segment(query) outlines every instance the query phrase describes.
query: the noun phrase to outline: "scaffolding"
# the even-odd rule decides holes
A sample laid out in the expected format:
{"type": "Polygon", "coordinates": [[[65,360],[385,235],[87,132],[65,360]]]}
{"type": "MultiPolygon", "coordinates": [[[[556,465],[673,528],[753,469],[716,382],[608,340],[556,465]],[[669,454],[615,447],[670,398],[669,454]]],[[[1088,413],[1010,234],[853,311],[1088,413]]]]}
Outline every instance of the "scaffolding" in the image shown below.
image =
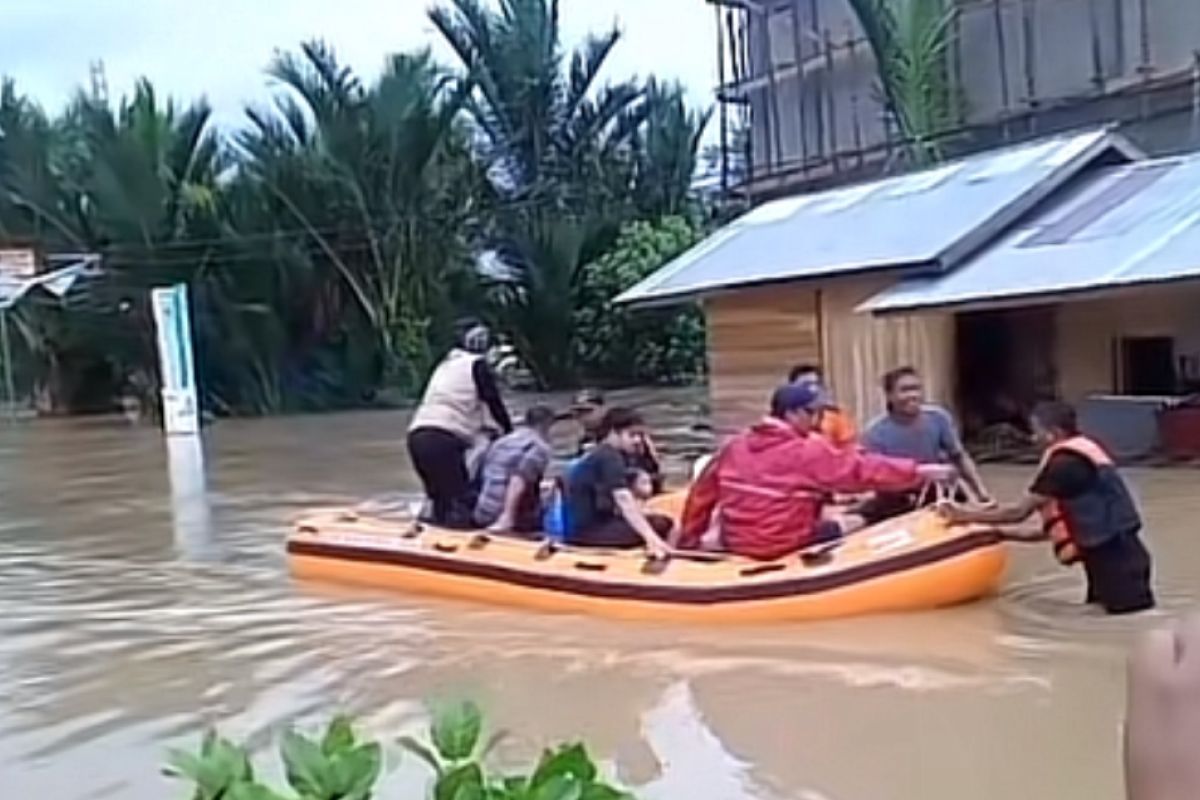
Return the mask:
{"type": "MultiPolygon", "coordinates": [[[[956,155],[1086,125],[1114,122],[1150,153],[1176,152],[1200,147],[1200,4],[1190,0],[949,0],[952,17],[947,30],[946,71],[954,104],[951,124],[930,137],[946,155],[956,155]]],[[[882,92],[872,47],[846,0],[708,0],[716,15],[722,191],[757,198],[905,170],[907,142],[882,92]]]]}

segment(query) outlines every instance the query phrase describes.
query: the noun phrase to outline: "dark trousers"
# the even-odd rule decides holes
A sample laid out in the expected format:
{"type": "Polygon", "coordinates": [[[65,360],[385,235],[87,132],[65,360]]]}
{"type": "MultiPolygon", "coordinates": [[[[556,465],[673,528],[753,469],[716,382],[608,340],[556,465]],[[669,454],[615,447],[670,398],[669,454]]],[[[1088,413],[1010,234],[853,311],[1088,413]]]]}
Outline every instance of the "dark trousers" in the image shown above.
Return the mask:
{"type": "MultiPolygon", "coordinates": [[[[576,546],[620,549],[629,549],[643,546],[644,542],[640,534],[629,525],[623,517],[615,516],[609,519],[575,532],[569,539],[569,543],[576,546]]],[[[670,517],[656,514],[646,514],[647,520],[658,535],[665,539],[670,533],[674,524],[670,517]]]]}
{"type": "Polygon", "coordinates": [[[1096,547],[1079,549],[1087,579],[1087,603],[1100,605],[1107,613],[1115,615],[1133,613],[1153,608],[1156,603],[1151,584],[1152,567],[1150,554],[1136,534],[1117,535],[1105,543],[1096,547]]]}
{"type": "Polygon", "coordinates": [[[423,485],[426,495],[432,502],[432,523],[450,527],[470,527],[472,506],[471,488],[465,458],[468,447],[464,441],[450,432],[435,428],[419,428],[408,433],[407,444],[411,461],[423,485]]]}

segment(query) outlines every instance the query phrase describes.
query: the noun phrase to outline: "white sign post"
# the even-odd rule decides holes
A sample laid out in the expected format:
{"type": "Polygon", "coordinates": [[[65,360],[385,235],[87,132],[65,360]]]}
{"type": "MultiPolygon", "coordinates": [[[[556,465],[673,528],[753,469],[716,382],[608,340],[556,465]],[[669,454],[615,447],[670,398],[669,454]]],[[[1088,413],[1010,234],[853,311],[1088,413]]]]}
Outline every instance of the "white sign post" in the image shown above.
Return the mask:
{"type": "Polygon", "coordinates": [[[156,328],[161,374],[163,423],[166,434],[196,434],[199,430],[199,412],[195,381],[190,318],[186,284],[178,284],[174,286],[152,289],[151,297],[156,328]]]}

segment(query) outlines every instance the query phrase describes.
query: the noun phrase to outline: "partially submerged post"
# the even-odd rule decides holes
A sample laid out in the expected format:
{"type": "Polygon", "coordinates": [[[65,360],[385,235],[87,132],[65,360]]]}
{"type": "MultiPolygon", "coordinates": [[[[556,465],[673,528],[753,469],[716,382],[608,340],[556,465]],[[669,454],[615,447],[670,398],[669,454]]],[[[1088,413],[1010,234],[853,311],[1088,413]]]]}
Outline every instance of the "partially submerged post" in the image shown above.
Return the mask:
{"type": "Polygon", "coordinates": [[[161,376],[162,415],[164,431],[169,435],[178,434],[187,435],[199,433],[199,411],[195,384],[192,339],[187,287],[184,283],[152,289],[151,298],[156,330],[161,376]]]}

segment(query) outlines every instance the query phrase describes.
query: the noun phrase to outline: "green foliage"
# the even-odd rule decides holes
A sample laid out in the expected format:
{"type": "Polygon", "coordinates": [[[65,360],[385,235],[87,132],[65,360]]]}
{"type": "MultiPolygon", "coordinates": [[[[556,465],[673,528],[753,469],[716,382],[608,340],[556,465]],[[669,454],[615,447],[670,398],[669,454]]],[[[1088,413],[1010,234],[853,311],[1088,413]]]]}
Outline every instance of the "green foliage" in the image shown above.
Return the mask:
{"type": "Polygon", "coordinates": [[[625,225],[613,247],[583,270],[575,305],[573,346],[576,360],[586,369],[590,379],[608,383],[678,383],[688,381],[703,373],[705,362],[705,329],[701,313],[694,307],[633,311],[611,303],[614,298],[702,239],[700,231],[683,217],[668,217],[656,223],[636,222],[625,225]]]}
{"type": "Polygon", "coordinates": [[[281,749],[289,786],[305,800],[368,800],[380,773],[382,760],[382,749],[378,743],[358,744],[348,719],[339,717],[332,720],[321,742],[312,741],[295,732],[285,733],[281,749]]]}
{"type": "Polygon", "coordinates": [[[430,13],[457,60],[457,74],[439,65],[426,50],[393,55],[375,81],[361,79],[319,41],[276,56],[267,70],[279,89],[269,106],[246,109],[246,124],[230,134],[215,129],[205,102],[182,105],[161,96],[147,79],[114,103],[82,93],[59,115],[49,116],[10,81],[0,82],[0,240],[32,241],[48,252],[95,252],[103,256],[104,276],[81,283],[63,302],[39,295],[13,316],[21,388],[47,411],[112,406],[118,394],[136,394],[147,408],[158,407],[157,371],[149,288],[181,281],[190,286],[202,404],[219,414],[259,414],[371,404],[383,388],[413,396],[446,345],[454,318],[467,312],[489,316],[545,387],[572,384],[581,370],[571,336],[584,268],[610,246],[623,224],[688,211],[697,144],[708,115],[687,109],[680,88],[654,81],[601,84],[603,66],[620,39],[616,29],[587,39],[572,53],[562,48],[557,0],[451,0],[430,13]],[[481,275],[479,255],[494,254],[503,269],[481,275]]]}
{"type": "Polygon", "coordinates": [[[244,749],[210,731],[204,736],[199,754],[195,755],[181,751],[174,751],[170,754],[167,774],[187,780],[194,786],[193,800],[230,800],[246,796],[247,789],[254,784],[254,774],[248,755],[244,749]]]}
{"type": "MultiPolygon", "coordinates": [[[[377,742],[360,742],[347,718],[334,718],[318,742],[291,731],[284,736],[280,750],[291,795],[281,794],[257,782],[246,749],[210,733],[205,736],[198,755],[173,751],[166,773],[190,783],[194,800],[348,800],[369,800],[381,774],[382,748],[377,742]]],[[[489,771],[485,762],[500,736],[482,742],[483,721],[481,711],[472,703],[443,704],[434,710],[429,736],[431,745],[407,736],[399,741],[403,748],[429,765],[436,775],[430,795],[435,800],[633,800],[631,795],[604,782],[593,760],[582,744],[563,745],[544,752],[531,773],[499,776],[489,771]]]]}
{"type": "Polygon", "coordinates": [[[578,361],[571,339],[584,267],[610,245],[623,223],[684,211],[690,201],[690,182],[695,170],[699,139],[709,116],[686,109],[681,87],[650,81],[643,87],[630,81],[601,85],[601,73],[621,34],[615,29],[586,39],[576,51],[566,54],[561,44],[558,0],[501,0],[493,11],[476,0],[455,0],[431,11],[431,18],[460,61],[464,74],[476,83],[468,104],[474,126],[485,145],[482,152],[495,209],[484,230],[484,243],[497,254],[506,269],[490,282],[490,311],[542,388],[570,386],[589,365],[578,361]]]}
{"type": "Polygon", "coordinates": [[[936,138],[952,128],[960,100],[951,89],[948,58],[952,25],[957,11],[953,3],[946,0],[851,0],[852,9],[863,28],[878,65],[881,90],[906,142],[909,156],[914,165],[922,167],[943,157],[936,138]]]}

